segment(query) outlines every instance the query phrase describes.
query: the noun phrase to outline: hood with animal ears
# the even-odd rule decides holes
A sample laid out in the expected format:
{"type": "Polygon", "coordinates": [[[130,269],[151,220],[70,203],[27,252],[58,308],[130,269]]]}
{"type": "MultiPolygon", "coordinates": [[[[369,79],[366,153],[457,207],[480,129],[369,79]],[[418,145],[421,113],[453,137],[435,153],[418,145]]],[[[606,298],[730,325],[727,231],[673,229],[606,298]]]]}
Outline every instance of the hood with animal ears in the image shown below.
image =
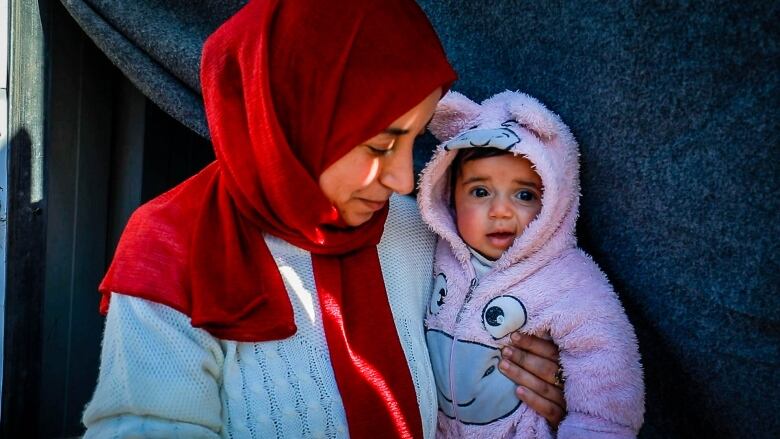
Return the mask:
{"type": "Polygon", "coordinates": [[[579,148],[569,129],[558,116],[533,97],[519,92],[504,91],[478,104],[459,93],[450,91],[439,103],[428,128],[441,143],[421,175],[418,200],[423,219],[434,232],[449,243],[456,258],[465,266],[471,257],[468,248],[459,236],[454,218],[454,210],[450,205],[450,165],[459,149],[484,146],[501,148],[526,157],[533,165],[543,184],[542,207],[539,214],[494,265],[494,270],[500,270],[520,261],[527,261],[540,266],[558,255],[563,251],[576,245],[575,228],[579,202],[579,148]]]}

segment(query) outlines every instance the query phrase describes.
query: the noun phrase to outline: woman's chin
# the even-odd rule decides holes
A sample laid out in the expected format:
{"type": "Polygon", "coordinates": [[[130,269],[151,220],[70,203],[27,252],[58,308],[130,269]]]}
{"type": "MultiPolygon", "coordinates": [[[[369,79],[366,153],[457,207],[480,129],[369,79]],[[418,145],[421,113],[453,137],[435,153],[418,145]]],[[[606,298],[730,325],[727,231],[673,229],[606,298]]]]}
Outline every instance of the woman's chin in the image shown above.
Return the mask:
{"type": "Polygon", "coordinates": [[[370,220],[373,216],[374,212],[370,211],[371,212],[342,212],[341,216],[345,224],[351,227],[357,227],[364,224],[370,220]]]}

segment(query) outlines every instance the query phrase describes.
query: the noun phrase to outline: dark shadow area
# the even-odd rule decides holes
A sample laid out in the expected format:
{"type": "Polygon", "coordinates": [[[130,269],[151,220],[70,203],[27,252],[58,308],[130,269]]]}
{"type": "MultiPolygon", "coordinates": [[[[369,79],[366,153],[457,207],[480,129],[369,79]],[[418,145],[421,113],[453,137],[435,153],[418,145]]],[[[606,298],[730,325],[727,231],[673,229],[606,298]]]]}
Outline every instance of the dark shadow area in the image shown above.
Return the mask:
{"type": "Polygon", "coordinates": [[[134,208],[194,174],[214,158],[210,143],[167,115],[135,88],[81,30],[58,1],[16,0],[16,59],[11,95],[15,109],[9,126],[16,131],[9,144],[9,200],[4,369],[0,437],[62,438],[82,435],[81,415],[96,385],[104,318],[98,313],[99,294],[96,290],[112,257],[116,241],[134,208]],[[40,28],[25,27],[40,19],[40,28]]]}
{"type": "Polygon", "coordinates": [[[144,174],[142,190],[142,202],[148,201],[166,191],[195,174],[215,159],[214,152],[210,142],[177,121],[166,113],[153,103],[148,102],[146,116],[146,128],[144,132],[144,174]]]}
{"type": "Polygon", "coordinates": [[[0,437],[20,437],[18,432],[24,432],[32,437],[37,437],[37,414],[34,409],[39,406],[39,394],[41,370],[41,328],[39,321],[43,306],[44,262],[45,242],[33,237],[45,236],[46,201],[31,202],[32,139],[26,130],[20,130],[11,136],[9,144],[9,161],[14,165],[9,168],[8,223],[5,312],[2,414],[0,425],[0,437]]]}
{"type": "Polygon", "coordinates": [[[7,228],[4,348],[3,364],[2,413],[0,417],[0,437],[38,437],[40,433],[38,408],[41,402],[42,344],[45,274],[47,263],[45,256],[49,207],[46,195],[46,168],[48,164],[45,141],[47,118],[45,113],[46,99],[46,79],[51,70],[47,59],[48,47],[46,37],[50,24],[49,15],[49,3],[30,0],[13,0],[9,2],[10,35],[8,104],[11,111],[8,118],[8,209],[7,228]]]}

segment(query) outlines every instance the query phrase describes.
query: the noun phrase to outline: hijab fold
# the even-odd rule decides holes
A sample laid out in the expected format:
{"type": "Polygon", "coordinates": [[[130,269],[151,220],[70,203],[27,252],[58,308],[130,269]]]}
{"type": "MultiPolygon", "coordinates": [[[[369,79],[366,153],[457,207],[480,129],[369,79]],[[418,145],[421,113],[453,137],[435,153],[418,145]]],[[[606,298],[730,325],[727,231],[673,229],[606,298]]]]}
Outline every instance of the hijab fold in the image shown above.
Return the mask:
{"type": "Polygon", "coordinates": [[[253,0],[215,31],[205,42],[201,62],[201,83],[216,161],[182,184],[139,208],[128,222],[108,272],[100,286],[102,312],[107,312],[111,291],[132,295],[168,305],[190,316],[193,325],[221,338],[254,343],[291,337],[296,331],[292,306],[280,274],[262,234],[271,234],[311,253],[315,279],[331,359],[352,437],[421,437],[422,429],[415,391],[388,302],[376,247],[381,237],[388,210],[387,206],[359,227],[345,227],[335,208],[319,189],[318,180],[323,171],[357,145],[375,135],[439,87],[447,87],[456,77],[427,18],[412,0],[342,1],[338,7],[316,0],[253,0]]]}

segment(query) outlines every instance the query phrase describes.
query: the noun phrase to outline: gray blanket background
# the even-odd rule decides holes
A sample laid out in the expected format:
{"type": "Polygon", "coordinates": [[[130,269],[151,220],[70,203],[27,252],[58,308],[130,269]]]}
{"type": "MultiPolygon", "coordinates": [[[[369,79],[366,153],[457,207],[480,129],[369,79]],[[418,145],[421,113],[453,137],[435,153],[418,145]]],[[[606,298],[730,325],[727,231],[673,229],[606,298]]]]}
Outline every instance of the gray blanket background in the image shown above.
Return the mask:
{"type": "MultiPolygon", "coordinates": [[[[431,1],[421,0],[461,78],[453,88],[478,101],[505,89],[522,90],[542,100],[571,127],[582,148],[583,196],[578,231],[581,246],[591,253],[613,282],[638,333],[646,376],[647,408],[642,438],[701,437],[780,437],[779,365],[780,205],[778,105],[778,4],[770,1],[697,1],[643,0],[616,2],[431,1]]],[[[61,0],[85,31],[121,70],[154,102],[194,131],[207,136],[198,80],[199,55],[205,37],[245,2],[236,0],[61,0]]],[[[426,162],[434,142],[428,137],[415,160],[419,168],[426,162]]]]}

